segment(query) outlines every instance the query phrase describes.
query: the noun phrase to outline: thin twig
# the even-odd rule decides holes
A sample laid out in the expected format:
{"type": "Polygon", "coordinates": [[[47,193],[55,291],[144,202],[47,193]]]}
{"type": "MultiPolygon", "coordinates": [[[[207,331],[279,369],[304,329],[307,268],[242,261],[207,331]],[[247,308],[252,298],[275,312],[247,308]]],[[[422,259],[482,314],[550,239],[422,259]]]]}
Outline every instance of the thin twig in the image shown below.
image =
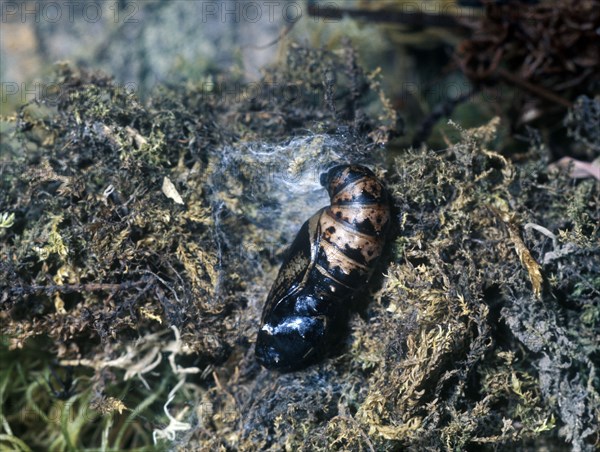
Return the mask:
{"type": "Polygon", "coordinates": [[[538,85],[535,85],[511,73],[504,68],[498,67],[495,72],[499,77],[510,83],[528,91],[540,97],[568,108],[572,108],[573,106],[572,102],[538,85]]]}
{"type": "Polygon", "coordinates": [[[129,281],[121,283],[98,283],[76,284],[50,285],[28,285],[9,288],[9,292],[16,295],[20,295],[29,294],[37,292],[42,292],[53,293],[58,292],[62,293],[81,292],[112,291],[112,292],[126,290],[143,285],[150,279],[148,277],[144,277],[137,281],[129,281]]]}
{"type": "Polygon", "coordinates": [[[341,19],[345,16],[362,19],[373,22],[394,23],[403,24],[418,27],[428,27],[430,26],[452,28],[457,27],[467,27],[455,15],[442,13],[438,14],[415,11],[406,12],[389,9],[374,10],[360,9],[351,9],[326,6],[321,6],[313,2],[309,2],[308,7],[308,15],[314,17],[320,17],[324,19],[337,20],[341,19]]]}

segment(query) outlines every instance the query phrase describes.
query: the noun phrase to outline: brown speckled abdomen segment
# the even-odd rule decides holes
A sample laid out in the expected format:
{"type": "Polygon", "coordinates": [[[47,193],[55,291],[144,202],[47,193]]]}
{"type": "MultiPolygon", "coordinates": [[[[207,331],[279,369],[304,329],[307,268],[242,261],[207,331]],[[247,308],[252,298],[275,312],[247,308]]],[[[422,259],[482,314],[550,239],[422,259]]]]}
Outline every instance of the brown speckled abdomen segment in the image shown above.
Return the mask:
{"type": "Polygon", "coordinates": [[[331,198],[331,205],[322,212],[319,221],[320,240],[317,261],[335,280],[347,287],[357,287],[365,283],[370,275],[374,263],[382,253],[387,229],[390,221],[390,211],[387,193],[382,184],[368,168],[352,165],[336,167],[330,170],[322,180],[322,184],[327,188],[331,198]]]}

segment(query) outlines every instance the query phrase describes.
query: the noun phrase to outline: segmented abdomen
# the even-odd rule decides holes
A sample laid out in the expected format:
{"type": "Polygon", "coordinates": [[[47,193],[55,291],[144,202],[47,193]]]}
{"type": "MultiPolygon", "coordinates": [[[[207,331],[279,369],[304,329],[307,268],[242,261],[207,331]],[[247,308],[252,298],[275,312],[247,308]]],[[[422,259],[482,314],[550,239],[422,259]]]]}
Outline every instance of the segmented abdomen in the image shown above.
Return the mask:
{"type": "Polygon", "coordinates": [[[319,218],[318,232],[316,236],[320,239],[318,244],[319,248],[316,259],[316,265],[324,270],[327,275],[343,288],[354,289],[365,283],[373,269],[373,265],[382,252],[390,217],[389,204],[386,191],[382,184],[368,168],[355,166],[338,166],[333,168],[323,176],[321,181],[330,194],[331,204],[323,210],[319,218]]]}

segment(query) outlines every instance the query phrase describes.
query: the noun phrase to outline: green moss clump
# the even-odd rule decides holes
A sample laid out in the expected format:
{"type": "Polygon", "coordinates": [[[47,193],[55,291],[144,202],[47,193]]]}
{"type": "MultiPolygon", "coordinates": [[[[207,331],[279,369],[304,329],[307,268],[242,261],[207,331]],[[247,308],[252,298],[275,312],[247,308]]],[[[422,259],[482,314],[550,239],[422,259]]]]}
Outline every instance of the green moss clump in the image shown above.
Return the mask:
{"type": "Polygon", "coordinates": [[[598,216],[599,188],[595,180],[574,181],[548,169],[548,150],[532,139],[531,160],[515,163],[497,151],[497,119],[471,131],[455,127],[458,139],[443,150],[413,149],[385,159],[380,148],[394,133],[397,121],[374,76],[359,69],[350,48],[338,54],[292,46],[280,66],[264,73],[270,88],[294,89],[298,96],[244,96],[232,103],[223,90],[192,86],[161,90],[145,105],[104,76],[61,66],[56,77],[63,88],[57,103],[29,103],[4,127],[0,187],[0,300],[4,342],[0,357],[12,364],[1,371],[3,444],[16,448],[142,448],[156,441],[158,448],[255,450],[262,448],[297,450],[417,450],[512,449],[561,442],[579,450],[591,450],[598,441],[599,383],[596,368],[600,311],[598,216]],[[394,200],[396,233],[372,284],[357,304],[344,348],[332,357],[301,372],[279,375],[259,368],[252,347],[264,300],[290,238],[309,214],[299,202],[312,188],[306,175],[333,159],[373,164],[386,181],[394,200]],[[39,443],[22,413],[33,409],[45,435],[39,443]],[[55,423],[48,414],[58,405],[61,413],[76,413],[55,423]],[[66,411],[62,398],[76,409],[66,411]]]}

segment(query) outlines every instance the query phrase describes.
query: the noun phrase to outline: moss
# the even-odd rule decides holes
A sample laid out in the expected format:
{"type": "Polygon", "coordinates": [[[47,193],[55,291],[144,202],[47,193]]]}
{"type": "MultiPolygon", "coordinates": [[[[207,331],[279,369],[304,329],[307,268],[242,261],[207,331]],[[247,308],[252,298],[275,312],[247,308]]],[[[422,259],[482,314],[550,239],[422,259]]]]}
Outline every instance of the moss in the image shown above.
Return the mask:
{"type": "Polygon", "coordinates": [[[1,229],[0,296],[4,341],[0,352],[10,365],[1,372],[4,444],[23,449],[141,448],[156,441],[157,448],[331,450],[511,449],[560,441],[580,450],[591,450],[598,440],[599,386],[597,373],[599,313],[598,296],[598,184],[586,179],[574,183],[566,174],[548,171],[549,151],[533,134],[527,161],[511,161],[501,153],[497,118],[471,131],[449,123],[456,137],[444,150],[414,149],[387,156],[381,148],[394,134],[398,121],[374,74],[361,70],[350,47],[338,53],[292,46],[279,66],[266,72],[263,80],[273,89],[292,90],[297,96],[243,96],[233,103],[223,92],[194,86],[159,89],[145,106],[105,76],[60,66],[56,78],[64,89],[55,104],[30,103],[1,131],[4,138],[0,203],[1,229]],[[396,231],[379,273],[356,306],[342,350],[320,364],[293,374],[270,374],[255,363],[252,346],[263,302],[288,244],[304,219],[327,201],[317,183],[320,168],[334,160],[370,163],[386,181],[394,198],[396,231]],[[50,422],[52,406],[73,405],[73,417],[50,422]],[[32,410],[45,435],[35,437],[22,413],[32,410]],[[95,414],[85,418],[85,406],[95,414]],[[69,393],[68,380],[77,382],[69,393]]]}

